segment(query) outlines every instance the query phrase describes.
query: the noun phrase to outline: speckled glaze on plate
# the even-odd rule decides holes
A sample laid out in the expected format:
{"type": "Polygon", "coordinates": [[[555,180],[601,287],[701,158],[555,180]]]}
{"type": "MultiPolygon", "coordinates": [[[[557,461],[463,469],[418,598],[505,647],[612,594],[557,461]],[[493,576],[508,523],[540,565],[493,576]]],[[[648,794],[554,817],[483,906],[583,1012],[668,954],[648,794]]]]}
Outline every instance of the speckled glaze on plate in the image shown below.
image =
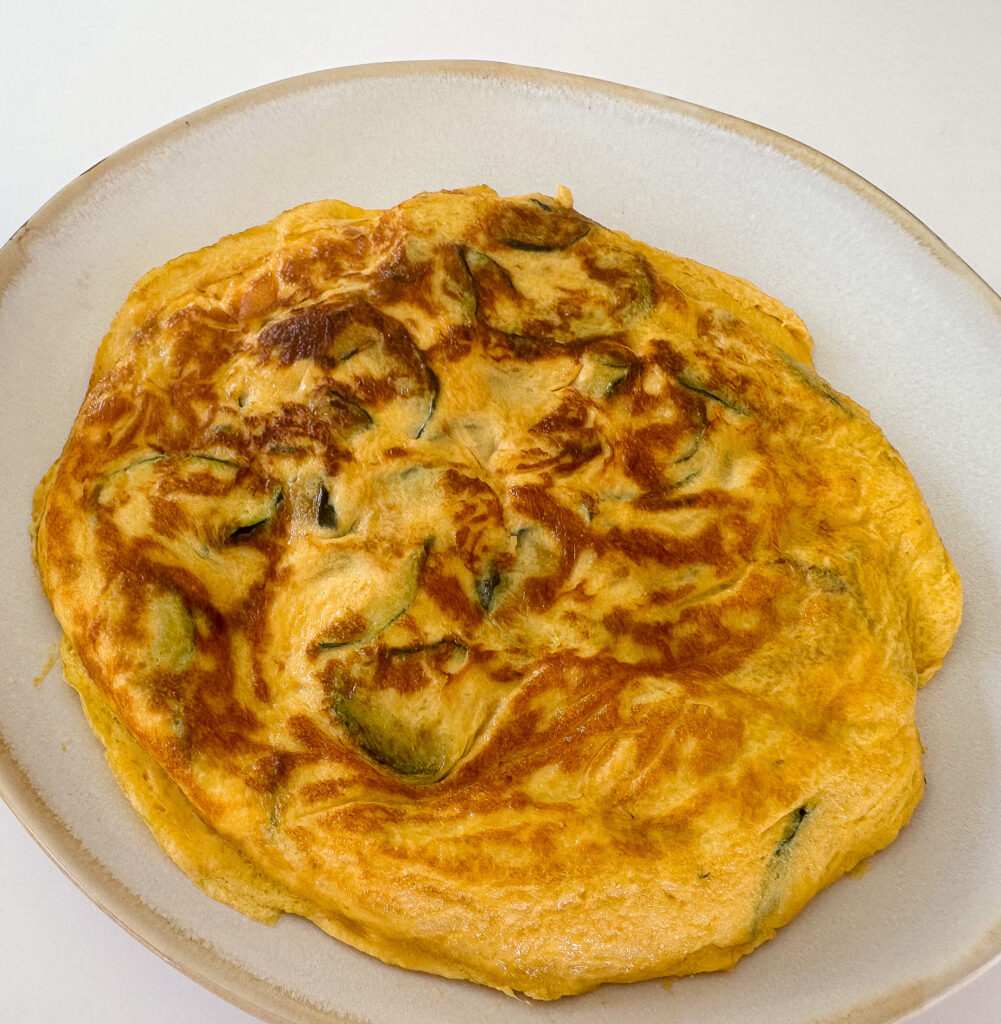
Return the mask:
{"type": "Polygon", "coordinates": [[[1001,948],[1001,689],[995,685],[1001,638],[995,626],[1001,556],[997,454],[1001,449],[1001,300],[926,228],[872,186],[819,153],[760,127],[662,96],[547,71],[480,63],[429,62],[339,69],[271,85],[224,101],[164,128],[109,157],[58,194],[0,250],[0,436],[9,491],[0,516],[4,632],[0,704],[0,793],[46,851],[89,896],[142,942],[219,995],[268,1021],[461,1022],[651,1022],[671,1019],[693,1024],[798,1024],[841,1021],[874,1024],[900,1019],[989,961],[1001,948]],[[571,187],[581,212],[643,240],[747,277],[797,310],[815,335],[817,368],[839,388],[866,406],[909,463],[965,582],[966,619],[945,666],[918,698],[929,792],[910,825],[861,877],[845,879],[820,895],[780,936],[726,974],[605,989],[552,1004],[528,1005],[486,989],[391,968],[335,942],[302,920],[288,917],[267,929],[204,897],[167,860],[118,790],[74,697],[55,672],[34,684],[59,633],[30,566],[27,533],[32,488],[59,451],[79,406],[99,340],[132,283],[151,267],[308,200],[334,196],[367,207],[387,207],[418,191],[479,183],[508,194],[571,187]]]}

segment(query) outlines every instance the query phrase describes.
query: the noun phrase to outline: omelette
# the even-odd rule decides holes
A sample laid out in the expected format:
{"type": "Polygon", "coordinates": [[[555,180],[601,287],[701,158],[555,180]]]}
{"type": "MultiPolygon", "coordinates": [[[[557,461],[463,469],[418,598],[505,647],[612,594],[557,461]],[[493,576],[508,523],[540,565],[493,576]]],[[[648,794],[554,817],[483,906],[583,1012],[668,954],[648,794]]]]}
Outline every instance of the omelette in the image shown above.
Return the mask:
{"type": "Polygon", "coordinates": [[[506,198],[480,187],[420,195],[384,212],[314,201],[150,272],[135,285],[99,348],[89,388],[62,454],[36,490],[32,542],[42,585],[63,630],[63,666],[122,788],[169,856],[204,892],[265,923],[291,912],[387,963],[548,1000],[616,983],[725,969],[773,935],[819,891],[895,839],[924,791],[915,693],[940,665],[960,621],[960,583],[910,472],[864,410],[817,375],[802,320],[746,281],[635,241],[576,212],[569,192],[506,198]]]}

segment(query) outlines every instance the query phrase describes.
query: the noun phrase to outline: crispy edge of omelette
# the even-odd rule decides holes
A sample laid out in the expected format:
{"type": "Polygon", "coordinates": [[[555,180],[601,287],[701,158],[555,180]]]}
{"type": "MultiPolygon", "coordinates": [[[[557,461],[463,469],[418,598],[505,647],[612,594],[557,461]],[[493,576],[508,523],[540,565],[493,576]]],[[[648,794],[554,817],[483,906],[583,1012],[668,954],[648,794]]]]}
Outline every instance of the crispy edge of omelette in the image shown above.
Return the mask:
{"type": "Polygon", "coordinates": [[[68,638],[64,634],[60,650],[65,677],[78,694],[88,723],[104,746],[106,759],[122,790],[171,860],[205,893],[258,921],[271,924],[285,911],[302,913],[306,910],[290,893],[265,876],[203,821],[180,789],[124,726],[101,695],[68,638]]]}

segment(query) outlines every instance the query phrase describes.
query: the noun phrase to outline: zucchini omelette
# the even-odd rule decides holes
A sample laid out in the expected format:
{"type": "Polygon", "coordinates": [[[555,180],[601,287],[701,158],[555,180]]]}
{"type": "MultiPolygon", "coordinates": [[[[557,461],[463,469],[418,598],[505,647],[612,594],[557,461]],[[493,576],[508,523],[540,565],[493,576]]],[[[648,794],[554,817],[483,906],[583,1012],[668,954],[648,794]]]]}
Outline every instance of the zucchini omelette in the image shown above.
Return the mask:
{"type": "Polygon", "coordinates": [[[776,932],[817,892],[895,838],[923,793],[914,695],[941,663],[960,620],[960,583],[912,477],[867,413],[813,372],[809,333],[794,313],[745,281],[634,241],[575,213],[569,193],[503,198],[485,187],[420,195],[388,211],[368,211],[335,201],[313,202],[150,272],[136,284],[101,345],[84,402],[61,456],[36,490],[33,535],[40,580],[64,631],[63,664],[123,789],[169,855],[205,892],[266,923],[290,911],[386,962],[548,999],[615,983],[725,969],[776,932]]]}

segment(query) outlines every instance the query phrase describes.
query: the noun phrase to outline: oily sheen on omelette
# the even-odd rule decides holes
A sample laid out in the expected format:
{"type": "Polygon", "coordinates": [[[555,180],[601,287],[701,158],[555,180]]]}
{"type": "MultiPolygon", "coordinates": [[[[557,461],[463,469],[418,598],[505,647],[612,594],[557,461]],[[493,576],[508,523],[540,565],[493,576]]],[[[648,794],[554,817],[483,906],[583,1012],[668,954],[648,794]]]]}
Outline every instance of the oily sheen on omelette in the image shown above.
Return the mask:
{"type": "Polygon", "coordinates": [[[264,922],[291,911],[385,962],[549,999],[601,985],[727,968],[789,921],[810,897],[895,838],[923,794],[915,692],[940,665],[960,620],[960,583],[912,477],[867,413],[813,372],[810,337],[797,315],[747,282],[611,232],[573,210],[569,193],[502,198],[485,187],[420,195],[385,212],[314,202],[151,271],[135,285],[99,350],[88,392],[61,457],[35,493],[35,559],[64,635],[64,665],[122,787],[171,857],[207,893],[264,922]]]}

